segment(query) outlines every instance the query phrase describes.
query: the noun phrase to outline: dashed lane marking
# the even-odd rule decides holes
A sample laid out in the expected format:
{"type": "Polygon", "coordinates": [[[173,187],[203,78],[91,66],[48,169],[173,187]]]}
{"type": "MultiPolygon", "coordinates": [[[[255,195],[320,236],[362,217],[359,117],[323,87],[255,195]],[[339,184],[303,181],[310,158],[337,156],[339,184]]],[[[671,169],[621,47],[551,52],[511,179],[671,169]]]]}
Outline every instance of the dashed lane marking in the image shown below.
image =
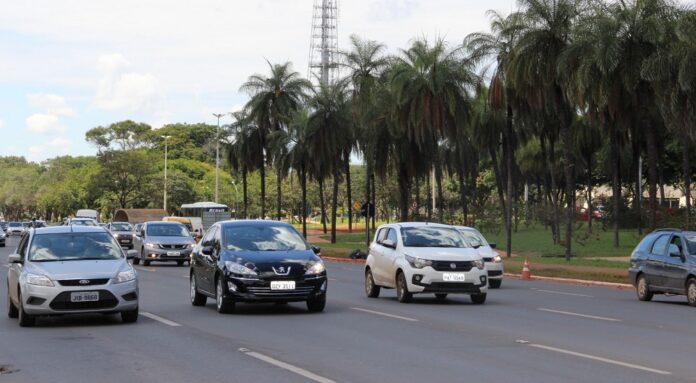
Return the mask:
{"type": "Polygon", "coordinates": [[[352,310],[354,310],[372,314],[397,319],[413,322],[417,322],[420,320],[416,319],[402,316],[381,312],[362,308],[355,307],[351,307],[352,310]]]}
{"type": "Polygon", "coordinates": [[[582,297],[593,298],[593,296],[584,294],[575,293],[571,293],[558,291],[549,290],[533,288],[531,289],[538,292],[546,293],[564,295],[582,297]]]}
{"type": "Polygon", "coordinates": [[[614,322],[621,322],[620,319],[598,316],[590,315],[578,313],[564,311],[548,309],[544,308],[538,308],[537,310],[541,311],[546,312],[564,315],[580,317],[590,319],[614,322]]]}
{"type": "Polygon", "coordinates": [[[181,325],[175,322],[160,316],[147,312],[141,312],[140,314],[144,316],[164,324],[169,326],[176,327],[180,327],[181,325]]]}
{"type": "Polygon", "coordinates": [[[325,377],[316,374],[310,371],[304,369],[282,361],[276,359],[266,355],[244,348],[241,348],[238,350],[246,355],[257,359],[280,368],[281,368],[299,375],[315,382],[322,383],[335,383],[335,381],[325,377]]]}

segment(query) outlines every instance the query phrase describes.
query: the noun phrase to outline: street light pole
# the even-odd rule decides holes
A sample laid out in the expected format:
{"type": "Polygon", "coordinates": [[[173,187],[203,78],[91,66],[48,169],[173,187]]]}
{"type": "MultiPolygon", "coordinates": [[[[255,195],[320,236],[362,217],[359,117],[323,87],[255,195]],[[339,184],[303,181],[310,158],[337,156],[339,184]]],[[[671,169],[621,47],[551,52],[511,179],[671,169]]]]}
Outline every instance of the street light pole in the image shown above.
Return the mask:
{"type": "Polygon", "coordinates": [[[215,186],[215,203],[219,202],[218,198],[219,194],[219,164],[220,160],[219,155],[219,138],[220,122],[220,118],[226,114],[220,114],[212,113],[217,119],[216,142],[216,163],[215,186]]]}
{"type": "Polygon", "coordinates": [[[165,147],[164,169],[164,187],[163,208],[166,212],[167,210],[167,171],[168,149],[168,142],[167,140],[172,136],[168,136],[166,135],[161,137],[164,139],[165,147]]]}

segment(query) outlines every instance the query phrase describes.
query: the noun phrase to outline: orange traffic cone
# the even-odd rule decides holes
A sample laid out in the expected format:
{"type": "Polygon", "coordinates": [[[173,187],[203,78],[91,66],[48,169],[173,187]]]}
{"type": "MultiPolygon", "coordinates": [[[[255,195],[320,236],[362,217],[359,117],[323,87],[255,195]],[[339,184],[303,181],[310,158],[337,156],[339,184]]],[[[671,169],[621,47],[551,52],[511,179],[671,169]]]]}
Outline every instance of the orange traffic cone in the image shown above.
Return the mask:
{"type": "Polygon", "coordinates": [[[527,258],[525,258],[525,259],[522,270],[521,279],[525,280],[529,280],[531,279],[531,275],[530,266],[527,258]]]}

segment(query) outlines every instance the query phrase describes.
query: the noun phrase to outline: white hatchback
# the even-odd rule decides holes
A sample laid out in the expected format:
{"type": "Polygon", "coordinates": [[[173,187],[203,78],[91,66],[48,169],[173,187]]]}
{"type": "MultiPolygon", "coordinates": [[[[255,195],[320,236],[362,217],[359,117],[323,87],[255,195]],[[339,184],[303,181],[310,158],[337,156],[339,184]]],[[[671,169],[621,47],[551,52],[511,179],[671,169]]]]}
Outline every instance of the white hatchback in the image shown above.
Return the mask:
{"type": "Polygon", "coordinates": [[[461,232],[467,241],[479,254],[483,259],[487,269],[490,287],[495,289],[500,287],[502,283],[504,271],[503,262],[499,254],[494,250],[496,246],[494,243],[489,243],[479,231],[473,228],[464,226],[456,226],[455,228],[461,232]]]}
{"type": "Polygon", "coordinates": [[[403,303],[409,302],[414,294],[425,293],[435,294],[438,299],[444,299],[449,294],[469,294],[473,303],[480,304],[485,303],[488,287],[487,271],[481,256],[466,241],[460,232],[450,226],[425,223],[397,223],[380,226],[370,247],[365,267],[365,286],[367,297],[378,298],[381,288],[395,288],[398,300],[403,303]]]}

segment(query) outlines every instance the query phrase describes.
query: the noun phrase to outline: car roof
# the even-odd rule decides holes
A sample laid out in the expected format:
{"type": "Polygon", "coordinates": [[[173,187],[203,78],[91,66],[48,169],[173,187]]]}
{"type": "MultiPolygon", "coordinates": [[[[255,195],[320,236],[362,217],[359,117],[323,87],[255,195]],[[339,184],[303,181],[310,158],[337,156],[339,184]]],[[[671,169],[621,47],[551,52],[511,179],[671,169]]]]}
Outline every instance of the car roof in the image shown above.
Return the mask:
{"type": "Polygon", "coordinates": [[[216,223],[222,226],[242,226],[240,225],[249,226],[292,226],[285,222],[280,221],[268,220],[229,220],[227,221],[223,221],[216,223]]]}
{"type": "Polygon", "coordinates": [[[83,233],[102,232],[106,232],[106,230],[99,226],[84,226],[80,225],[76,226],[70,225],[65,225],[63,226],[53,226],[33,229],[35,234],[52,234],[75,233],[83,233]]]}
{"type": "Polygon", "coordinates": [[[387,226],[394,226],[407,228],[414,227],[433,227],[448,228],[452,228],[452,226],[444,224],[429,222],[396,222],[396,223],[384,225],[387,226]]]}
{"type": "Polygon", "coordinates": [[[183,227],[183,224],[179,222],[167,221],[149,221],[144,223],[145,224],[149,224],[147,225],[153,224],[172,225],[182,225],[183,227]]]}

